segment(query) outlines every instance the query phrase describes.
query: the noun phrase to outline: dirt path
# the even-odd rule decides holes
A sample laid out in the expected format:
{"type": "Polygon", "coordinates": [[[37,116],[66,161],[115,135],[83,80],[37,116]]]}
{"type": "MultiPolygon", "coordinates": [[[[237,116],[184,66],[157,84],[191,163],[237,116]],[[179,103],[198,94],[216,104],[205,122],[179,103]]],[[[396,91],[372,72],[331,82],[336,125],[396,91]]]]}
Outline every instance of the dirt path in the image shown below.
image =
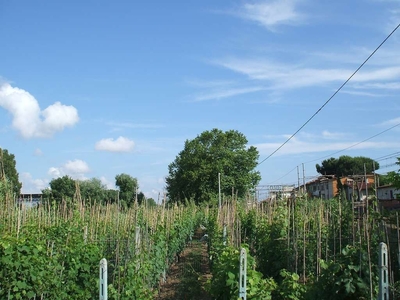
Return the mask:
{"type": "Polygon", "coordinates": [[[181,253],[179,261],[172,266],[168,275],[166,283],[161,288],[159,295],[156,299],[161,300],[211,300],[211,299],[204,289],[205,282],[211,277],[209,267],[207,249],[207,243],[199,241],[203,235],[203,232],[199,229],[195,234],[192,241],[185,250],[181,253]]]}

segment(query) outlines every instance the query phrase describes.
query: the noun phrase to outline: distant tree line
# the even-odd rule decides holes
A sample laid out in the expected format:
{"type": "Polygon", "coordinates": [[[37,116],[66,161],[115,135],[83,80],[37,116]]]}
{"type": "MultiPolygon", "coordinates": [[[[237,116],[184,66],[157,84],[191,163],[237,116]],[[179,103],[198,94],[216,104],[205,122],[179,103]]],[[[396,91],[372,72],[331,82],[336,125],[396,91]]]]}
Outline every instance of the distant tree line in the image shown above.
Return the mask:
{"type": "MultiPolygon", "coordinates": [[[[255,170],[258,164],[259,153],[256,147],[247,145],[247,139],[243,134],[235,130],[223,131],[216,129],[205,131],[192,140],[186,140],[183,149],[168,167],[169,174],[166,178],[167,199],[169,203],[184,203],[190,199],[197,204],[206,203],[216,203],[220,189],[222,195],[234,195],[238,198],[243,198],[254,191],[261,179],[260,172],[255,170]]],[[[144,194],[140,192],[137,179],[127,174],[123,173],[115,176],[115,185],[118,189],[109,189],[97,177],[85,180],[75,180],[66,175],[52,180],[49,184],[49,188],[42,190],[43,198],[48,201],[59,202],[66,199],[79,198],[88,203],[118,203],[123,207],[130,207],[137,201],[140,205],[144,200],[149,205],[157,205],[153,198],[146,199],[144,194]]],[[[329,158],[316,165],[316,171],[322,175],[335,175],[338,179],[344,176],[369,174],[379,169],[379,163],[367,157],[360,156],[352,157],[344,155],[337,158],[329,158]]],[[[0,148],[0,182],[7,185],[15,195],[19,194],[21,189],[14,155],[0,148]]],[[[396,172],[390,172],[386,175],[379,178],[380,182],[391,183],[400,188],[400,170],[396,172]]],[[[396,163],[400,166],[400,157],[396,163]]]]}
{"type": "MultiPolygon", "coordinates": [[[[137,200],[139,205],[145,201],[147,205],[152,206],[156,205],[154,198],[146,198],[144,194],[140,192],[137,179],[127,174],[122,173],[115,176],[115,182],[117,189],[110,189],[97,178],[93,178],[84,180],[75,180],[66,175],[58,178],[52,179],[49,184],[49,188],[42,190],[42,197],[45,201],[58,202],[80,196],[85,203],[98,203],[102,204],[109,203],[118,203],[123,207],[130,207],[137,200]]],[[[0,199],[3,199],[6,192],[11,193],[13,198],[17,198],[21,193],[22,184],[19,180],[19,175],[16,168],[16,162],[15,155],[11,153],[6,149],[0,148],[0,199]]]]}
{"type": "Polygon", "coordinates": [[[370,158],[361,156],[352,157],[350,156],[344,155],[337,158],[330,158],[322,161],[321,165],[316,164],[316,171],[322,175],[334,175],[339,178],[342,177],[354,175],[363,175],[365,171],[368,175],[372,173],[379,169],[379,163],[370,158]]]}
{"type": "Polygon", "coordinates": [[[49,188],[42,190],[43,198],[46,201],[54,201],[59,202],[64,200],[77,199],[81,199],[83,202],[92,204],[96,203],[100,204],[113,203],[117,203],[124,208],[131,207],[136,200],[141,205],[145,200],[147,205],[152,206],[156,205],[154,198],[146,198],[142,192],[139,192],[139,188],[137,179],[127,174],[123,173],[115,176],[117,189],[110,189],[97,178],[93,178],[85,180],[75,180],[68,176],[67,175],[51,180],[49,184],[49,188]]]}
{"type": "Polygon", "coordinates": [[[22,189],[22,184],[19,180],[19,175],[16,168],[16,162],[14,154],[8,152],[8,150],[0,148],[0,184],[2,189],[8,188],[12,193],[15,198],[20,194],[21,187],[22,189]]]}

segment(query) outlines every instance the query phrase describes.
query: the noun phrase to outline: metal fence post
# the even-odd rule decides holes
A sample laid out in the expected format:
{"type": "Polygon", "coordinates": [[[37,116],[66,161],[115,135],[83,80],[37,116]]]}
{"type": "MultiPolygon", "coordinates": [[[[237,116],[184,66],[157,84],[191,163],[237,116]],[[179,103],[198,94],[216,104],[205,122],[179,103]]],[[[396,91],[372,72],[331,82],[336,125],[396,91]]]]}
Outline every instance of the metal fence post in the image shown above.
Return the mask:
{"type": "Polygon", "coordinates": [[[140,269],[140,265],[141,261],[139,260],[140,250],[141,239],[140,232],[140,226],[136,226],[135,233],[135,259],[137,259],[136,271],[138,271],[140,269]]]}
{"type": "Polygon", "coordinates": [[[388,254],[387,246],[385,243],[381,242],[379,246],[380,253],[379,256],[379,287],[378,300],[389,300],[389,286],[388,279],[389,281],[388,270],[388,260],[387,262],[388,254]]]}
{"type": "Polygon", "coordinates": [[[102,300],[106,300],[108,299],[107,290],[107,278],[108,274],[107,267],[107,261],[104,257],[100,262],[100,269],[99,280],[100,278],[99,285],[99,299],[102,300]]]}
{"type": "Polygon", "coordinates": [[[246,249],[242,248],[240,254],[240,260],[239,279],[239,298],[242,300],[246,300],[246,291],[247,271],[247,256],[246,249]]]}
{"type": "Polygon", "coordinates": [[[223,231],[223,243],[224,247],[226,245],[227,235],[227,228],[226,224],[224,224],[223,231]]]}
{"type": "Polygon", "coordinates": [[[140,251],[140,226],[136,226],[135,235],[135,254],[138,255],[139,255],[140,251]]]}

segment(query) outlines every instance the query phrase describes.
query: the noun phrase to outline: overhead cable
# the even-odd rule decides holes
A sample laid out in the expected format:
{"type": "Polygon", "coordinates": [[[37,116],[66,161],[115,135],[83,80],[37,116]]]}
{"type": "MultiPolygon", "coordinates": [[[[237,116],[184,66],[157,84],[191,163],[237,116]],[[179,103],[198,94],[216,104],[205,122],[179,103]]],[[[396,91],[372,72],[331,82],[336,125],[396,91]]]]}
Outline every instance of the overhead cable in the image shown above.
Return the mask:
{"type": "Polygon", "coordinates": [[[325,107],[332,99],[354,76],[368,61],[379,49],[392,35],[400,26],[400,22],[392,31],[379,45],[364,61],[351,75],[332,95],[307,121],[294,133],[283,143],[280,146],[264,159],[260,162],[257,164],[259,165],[263,163],[277,152],[286,144],[299,132],[325,107]]]}

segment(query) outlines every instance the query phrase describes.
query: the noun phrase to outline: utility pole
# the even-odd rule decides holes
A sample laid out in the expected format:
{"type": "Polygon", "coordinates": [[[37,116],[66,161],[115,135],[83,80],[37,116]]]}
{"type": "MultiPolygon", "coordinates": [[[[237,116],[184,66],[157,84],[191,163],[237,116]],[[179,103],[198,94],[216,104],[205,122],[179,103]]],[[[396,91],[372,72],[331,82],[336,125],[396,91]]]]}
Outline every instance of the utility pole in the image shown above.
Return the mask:
{"type": "Polygon", "coordinates": [[[299,175],[300,177],[299,172],[299,166],[297,166],[297,170],[298,184],[298,194],[300,194],[300,178],[299,175]]]}
{"type": "Polygon", "coordinates": [[[375,165],[375,161],[373,161],[373,166],[374,178],[374,182],[375,194],[376,204],[375,211],[377,211],[378,213],[379,209],[378,192],[377,187],[378,189],[377,183],[377,179],[375,165]]]}
{"type": "Polygon", "coordinates": [[[221,208],[221,175],[222,174],[218,173],[218,182],[219,198],[219,211],[221,208]]]}
{"type": "Polygon", "coordinates": [[[305,176],[305,172],[304,163],[302,163],[303,177],[303,192],[305,195],[306,191],[306,187],[305,176]]]}
{"type": "Polygon", "coordinates": [[[138,203],[138,187],[136,187],[135,192],[135,205],[139,204],[138,203]]]}
{"type": "Polygon", "coordinates": [[[366,200],[366,206],[367,222],[368,220],[368,211],[369,207],[368,194],[368,180],[366,170],[366,165],[364,162],[364,172],[365,182],[366,188],[365,186],[366,200]]]}
{"type": "Polygon", "coordinates": [[[5,176],[4,161],[3,151],[0,147],[0,178],[1,180],[5,180],[5,176]]]}

